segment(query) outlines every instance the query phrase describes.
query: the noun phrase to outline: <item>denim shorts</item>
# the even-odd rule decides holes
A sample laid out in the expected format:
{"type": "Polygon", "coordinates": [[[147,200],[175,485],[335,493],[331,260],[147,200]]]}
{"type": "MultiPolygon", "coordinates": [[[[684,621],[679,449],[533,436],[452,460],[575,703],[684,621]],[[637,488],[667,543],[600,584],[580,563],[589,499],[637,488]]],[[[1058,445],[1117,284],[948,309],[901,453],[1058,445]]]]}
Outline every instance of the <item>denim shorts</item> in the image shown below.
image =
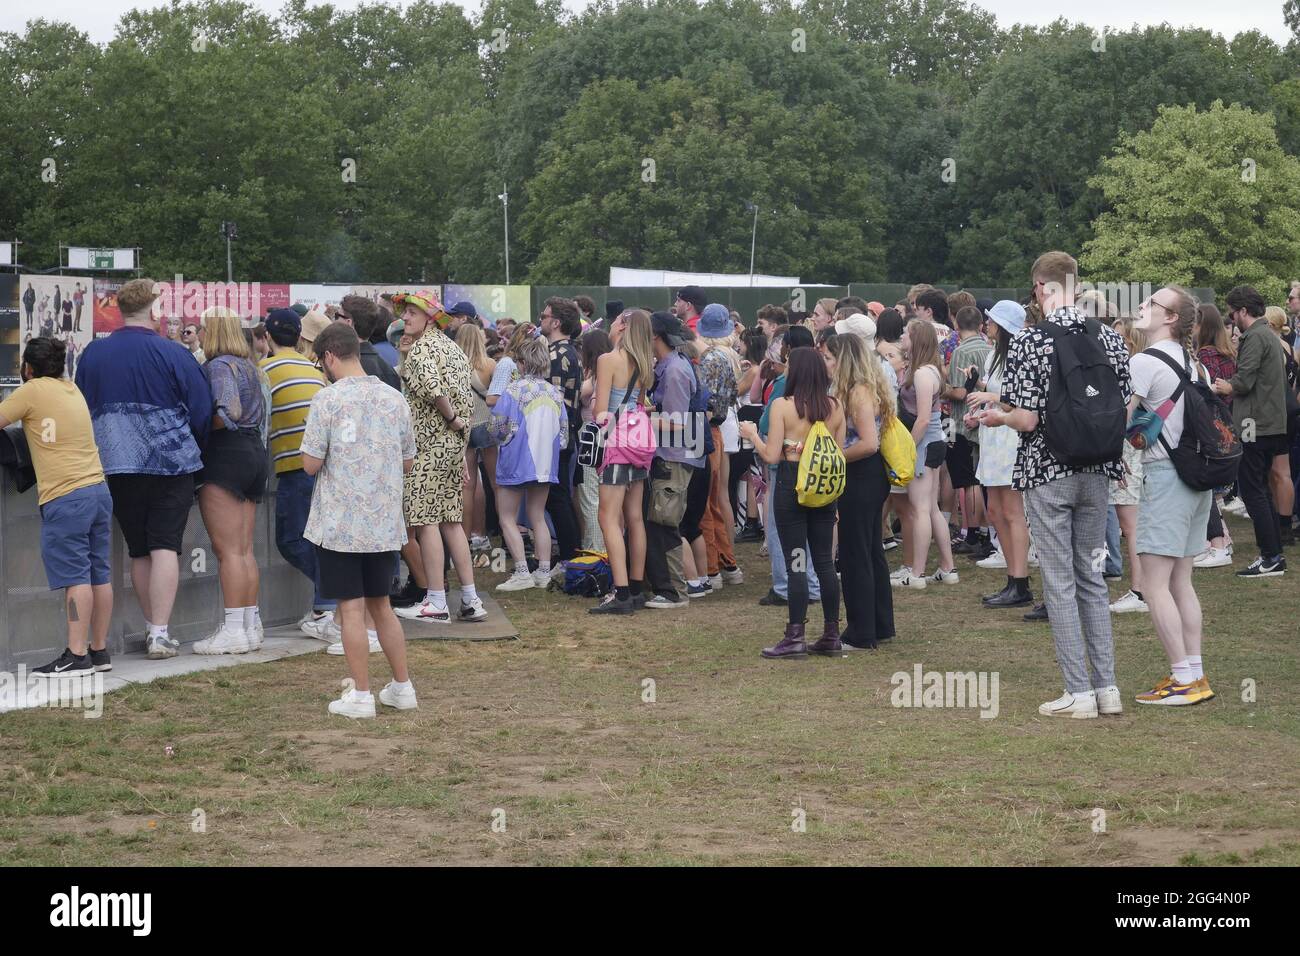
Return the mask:
{"type": "Polygon", "coordinates": [[[481,449],[489,447],[493,447],[496,443],[490,435],[488,423],[481,423],[472,427],[468,441],[468,447],[472,449],[481,449]]]}
{"type": "Polygon", "coordinates": [[[1163,459],[1144,464],[1136,540],[1138,555],[1147,554],[1178,558],[1193,557],[1205,549],[1212,491],[1195,491],[1181,481],[1171,460],[1163,459]]]}
{"type": "Polygon", "coordinates": [[[84,584],[100,585],[111,583],[111,525],[113,510],[113,500],[106,483],[101,482],[62,495],[41,506],[41,552],[49,586],[53,590],[84,584]]]}

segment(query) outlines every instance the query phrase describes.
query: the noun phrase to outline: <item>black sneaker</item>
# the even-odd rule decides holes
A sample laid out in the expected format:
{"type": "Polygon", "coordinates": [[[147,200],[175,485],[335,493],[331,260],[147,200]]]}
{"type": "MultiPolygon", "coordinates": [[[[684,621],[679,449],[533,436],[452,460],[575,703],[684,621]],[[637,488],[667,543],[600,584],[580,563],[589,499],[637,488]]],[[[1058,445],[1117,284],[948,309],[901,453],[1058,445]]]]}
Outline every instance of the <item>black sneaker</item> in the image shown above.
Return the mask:
{"type": "Polygon", "coordinates": [[[1286,570],[1286,560],[1281,554],[1267,560],[1262,557],[1257,558],[1246,568],[1236,572],[1236,576],[1244,578],[1258,578],[1280,576],[1284,575],[1286,570]]]}
{"type": "Polygon", "coordinates": [[[647,597],[644,592],[640,592],[631,594],[631,602],[634,610],[641,610],[645,608],[647,597]]]}
{"type": "Polygon", "coordinates": [[[91,649],[89,653],[90,660],[93,667],[96,672],[104,672],[112,670],[112,665],[108,649],[100,650],[91,649]]]}
{"type": "Polygon", "coordinates": [[[702,598],[712,594],[713,588],[706,581],[698,585],[687,584],[687,596],[690,598],[702,598]]]}
{"type": "Polygon", "coordinates": [[[94,674],[95,670],[89,655],[76,656],[66,647],[61,656],[48,664],[33,669],[30,673],[34,676],[49,678],[78,677],[94,674]]]}
{"type": "Polygon", "coordinates": [[[390,604],[394,607],[409,607],[421,602],[426,594],[425,589],[419,587],[409,575],[406,582],[401,590],[390,595],[390,604]]]}
{"type": "Polygon", "coordinates": [[[636,610],[632,597],[620,601],[612,591],[601,603],[588,609],[589,614],[616,614],[620,615],[631,614],[636,610]]]}
{"type": "Polygon", "coordinates": [[[1034,605],[1033,611],[1022,616],[1024,621],[1031,622],[1040,622],[1049,620],[1045,604],[1034,605]]]}
{"type": "Polygon", "coordinates": [[[769,592],[762,598],[758,602],[760,606],[784,606],[788,605],[787,599],[782,597],[773,590],[769,590],[769,592]]]}
{"type": "Polygon", "coordinates": [[[736,535],[736,542],[761,542],[764,538],[764,534],[762,526],[756,522],[747,522],[740,532],[736,535]]]}

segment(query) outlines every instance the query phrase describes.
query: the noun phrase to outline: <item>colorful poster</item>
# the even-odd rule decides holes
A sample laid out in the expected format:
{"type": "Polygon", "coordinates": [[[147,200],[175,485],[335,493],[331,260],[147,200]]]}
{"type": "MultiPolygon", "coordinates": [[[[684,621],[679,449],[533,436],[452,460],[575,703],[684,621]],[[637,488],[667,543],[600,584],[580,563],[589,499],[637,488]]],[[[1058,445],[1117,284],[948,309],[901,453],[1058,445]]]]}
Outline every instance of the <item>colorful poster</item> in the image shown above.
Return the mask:
{"type": "Polygon", "coordinates": [[[96,300],[94,281],[88,276],[46,276],[24,275],[19,277],[20,329],[23,343],[35,336],[51,336],[61,339],[68,348],[68,375],[73,376],[80,353],[93,339],[95,330],[94,319],[96,300]]]}
{"type": "Polygon", "coordinates": [[[292,305],[289,283],[253,283],[258,286],[258,306],[252,313],[260,322],[272,309],[286,308],[292,305]]]}
{"type": "Polygon", "coordinates": [[[93,326],[96,335],[106,335],[121,327],[123,323],[116,297],[118,291],[127,280],[118,278],[95,278],[94,285],[93,326]]]}
{"type": "Polygon", "coordinates": [[[20,330],[20,305],[21,295],[18,275],[0,275],[0,382],[15,384],[19,381],[19,369],[22,345],[20,330]]]}
{"type": "Polygon", "coordinates": [[[449,284],[444,286],[442,300],[445,308],[450,308],[458,302],[465,301],[472,303],[485,324],[494,325],[497,320],[509,317],[519,322],[531,320],[530,285],[461,285],[449,284]]]}
{"type": "Polygon", "coordinates": [[[291,284],[289,288],[291,304],[301,303],[309,308],[324,312],[328,306],[337,306],[343,297],[351,293],[354,287],[350,285],[338,284],[291,284]]]}

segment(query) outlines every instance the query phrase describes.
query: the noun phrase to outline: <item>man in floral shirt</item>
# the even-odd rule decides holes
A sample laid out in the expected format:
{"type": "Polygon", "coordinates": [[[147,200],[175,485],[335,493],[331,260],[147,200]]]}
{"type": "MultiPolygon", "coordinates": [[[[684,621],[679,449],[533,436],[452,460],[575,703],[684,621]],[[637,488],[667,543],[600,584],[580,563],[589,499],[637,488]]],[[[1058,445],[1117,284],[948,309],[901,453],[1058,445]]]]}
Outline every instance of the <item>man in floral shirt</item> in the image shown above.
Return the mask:
{"type": "Polygon", "coordinates": [[[329,712],[354,718],[373,718],[377,710],[369,686],[365,611],[373,617],[378,641],[392,669],[394,679],[379,694],[380,703],[402,710],[419,706],[406,667],[405,637],[388,599],[399,550],[407,541],[403,504],[403,478],[411,469],[417,448],[407,403],[400,393],[365,372],[360,363],[360,342],[352,326],[335,322],[319,333],[313,348],[331,385],[317,392],[312,401],[300,449],[304,472],[316,478],[304,537],[316,545],[321,592],[337,602],[336,617],[340,623],[343,648],[353,686],[329,706],[329,712]]]}
{"type": "MultiPolygon", "coordinates": [[[[1057,655],[1065,680],[1065,695],[1040,706],[1041,714],[1085,718],[1121,713],[1119,690],[1115,685],[1113,641],[1107,588],[1103,576],[1109,480],[1121,478],[1121,459],[1094,466],[1072,467],[1057,460],[1048,448],[1042,424],[1051,376],[1052,338],[1039,325],[1012,339],[1002,390],[1002,401],[1011,411],[995,408],[981,412],[981,423],[991,426],[1008,425],[1022,434],[1012,479],[1014,487],[1022,492],[1040,561],[1047,607],[1057,655]]],[[[1031,274],[1036,298],[1047,321],[1068,331],[1087,322],[1073,300],[1078,283],[1076,261],[1065,252],[1048,252],[1036,259],[1031,274]]],[[[1103,324],[1099,326],[1098,338],[1116,375],[1125,406],[1132,397],[1127,351],[1120,335],[1103,324]]]]}

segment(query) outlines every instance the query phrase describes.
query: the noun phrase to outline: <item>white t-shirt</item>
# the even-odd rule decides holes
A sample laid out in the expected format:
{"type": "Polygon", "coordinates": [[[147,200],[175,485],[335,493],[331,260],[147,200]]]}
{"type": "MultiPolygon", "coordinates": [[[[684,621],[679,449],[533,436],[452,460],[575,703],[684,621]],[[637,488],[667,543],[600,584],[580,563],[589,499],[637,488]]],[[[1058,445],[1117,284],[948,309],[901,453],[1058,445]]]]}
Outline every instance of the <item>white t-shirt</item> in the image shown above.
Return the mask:
{"type": "MultiPolygon", "coordinates": [[[[1139,397],[1141,408],[1155,412],[1177,389],[1180,378],[1167,364],[1153,356],[1139,353],[1130,358],[1130,370],[1133,393],[1139,397]]],[[[1182,434],[1185,402],[1180,398],[1165,420],[1162,435],[1170,448],[1178,446],[1182,434]]],[[[1184,368],[1188,368],[1186,355],[1178,341],[1164,340],[1149,347],[1167,355],[1184,368]]],[[[1143,451],[1142,464],[1168,459],[1169,455],[1162,443],[1158,441],[1143,451]]],[[[1208,374],[1200,363],[1193,361],[1189,374],[1195,379],[1199,375],[1209,382],[1208,374]]]]}

